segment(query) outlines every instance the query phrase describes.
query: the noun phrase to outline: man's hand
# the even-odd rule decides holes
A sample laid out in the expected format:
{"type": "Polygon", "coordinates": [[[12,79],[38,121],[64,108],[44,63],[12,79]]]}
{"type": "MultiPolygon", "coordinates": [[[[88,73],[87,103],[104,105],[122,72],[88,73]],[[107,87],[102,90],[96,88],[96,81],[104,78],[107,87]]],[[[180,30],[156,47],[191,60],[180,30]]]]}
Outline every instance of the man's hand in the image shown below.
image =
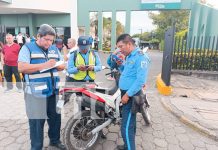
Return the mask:
{"type": "Polygon", "coordinates": [[[81,65],[76,68],[81,71],[86,71],[88,69],[83,65],[81,65]]]}
{"type": "Polygon", "coordinates": [[[119,60],[115,62],[118,64],[116,65],[121,65],[123,62],[119,60]]]}
{"type": "Polygon", "coordinates": [[[128,97],[127,93],[122,97],[121,102],[122,104],[126,104],[128,101],[129,99],[129,95],[128,97]]]}
{"type": "Polygon", "coordinates": [[[65,66],[67,65],[63,64],[58,66],[55,68],[59,71],[61,71],[65,69],[67,67],[65,66]]]}
{"type": "Polygon", "coordinates": [[[50,60],[42,64],[42,69],[40,70],[50,68],[54,66],[55,66],[56,62],[54,59],[50,59],[50,60]]]}
{"type": "Polygon", "coordinates": [[[90,66],[86,69],[89,71],[94,71],[94,66],[90,66]]]}

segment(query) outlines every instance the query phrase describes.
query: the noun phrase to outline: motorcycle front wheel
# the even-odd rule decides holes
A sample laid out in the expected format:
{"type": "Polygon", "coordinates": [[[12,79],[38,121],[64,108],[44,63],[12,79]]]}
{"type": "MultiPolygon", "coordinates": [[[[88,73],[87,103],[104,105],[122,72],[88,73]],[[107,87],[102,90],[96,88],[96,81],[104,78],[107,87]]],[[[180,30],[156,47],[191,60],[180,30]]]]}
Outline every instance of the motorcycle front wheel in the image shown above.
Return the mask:
{"type": "Polygon", "coordinates": [[[64,138],[65,146],[66,146],[68,150],[88,150],[92,149],[97,142],[97,141],[99,137],[99,133],[97,133],[93,135],[88,135],[88,133],[98,126],[98,125],[97,121],[91,118],[91,112],[89,111],[82,111],[82,112],[77,114],[69,119],[65,127],[64,132],[64,138]]]}

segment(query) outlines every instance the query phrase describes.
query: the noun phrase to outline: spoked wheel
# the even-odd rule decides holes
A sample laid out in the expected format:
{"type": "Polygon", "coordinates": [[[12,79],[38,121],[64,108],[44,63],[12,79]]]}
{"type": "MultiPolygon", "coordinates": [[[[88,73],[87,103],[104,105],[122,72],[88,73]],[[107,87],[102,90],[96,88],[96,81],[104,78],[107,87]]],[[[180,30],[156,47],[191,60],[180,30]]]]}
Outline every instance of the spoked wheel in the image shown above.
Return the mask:
{"type": "Polygon", "coordinates": [[[142,115],[146,125],[149,126],[151,123],[151,118],[148,110],[148,106],[147,108],[146,105],[141,106],[143,107],[142,110],[142,115]]]}
{"type": "Polygon", "coordinates": [[[82,111],[82,112],[73,117],[67,122],[64,133],[64,138],[65,144],[68,150],[88,150],[92,148],[96,143],[99,137],[99,133],[97,133],[93,135],[88,135],[88,133],[98,126],[98,124],[96,120],[91,118],[90,113],[91,115],[90,111],[82,111]]]}

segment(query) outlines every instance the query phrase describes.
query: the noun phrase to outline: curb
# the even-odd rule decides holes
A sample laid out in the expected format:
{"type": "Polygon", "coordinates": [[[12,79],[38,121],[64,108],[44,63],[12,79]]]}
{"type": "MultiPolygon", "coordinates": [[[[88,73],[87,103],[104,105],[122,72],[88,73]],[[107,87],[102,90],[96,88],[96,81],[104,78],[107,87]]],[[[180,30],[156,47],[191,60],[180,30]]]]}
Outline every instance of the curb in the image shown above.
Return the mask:
{"type": "Polygon", "coordinates": [[[171,113],[176,117],[182,122],[191,128],[200,133],[216,141],[218,141],[218,135],[214,132],[202,126],[195,122],[194,122],[185,116],[180,114],[175,110],[173,110],[171,106],[169,105],[171,104],[166,104],[168,103],[163,100],[163,99],[159,100],[161,101],[161,103],[165,109],[171,113]]]}
{"type": "Polygon", "coordinates": [[[172,87],[170,86],[166,86],[166,85],[163,81],[161,77],[161,75],[160,73],[157,77],[156,82],[157,88],[160,94],[165,95],[167,96],[172,94],[172,87]]]}

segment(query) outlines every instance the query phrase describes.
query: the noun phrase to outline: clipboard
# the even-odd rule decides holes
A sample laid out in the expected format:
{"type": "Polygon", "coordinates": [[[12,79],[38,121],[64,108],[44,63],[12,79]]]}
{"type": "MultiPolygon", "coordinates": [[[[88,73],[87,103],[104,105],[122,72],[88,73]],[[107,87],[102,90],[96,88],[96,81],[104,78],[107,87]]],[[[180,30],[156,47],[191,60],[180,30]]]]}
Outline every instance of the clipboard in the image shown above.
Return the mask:
{"type": "Polygon", "coordinates": [[[40,73],[44,72],[51,69],[56,68],[58,66],[65,64],[65,62],[63,61],[57,61],[59,62],[55,62],[57,63],[52,67],[41,70],[40,73]]]}

